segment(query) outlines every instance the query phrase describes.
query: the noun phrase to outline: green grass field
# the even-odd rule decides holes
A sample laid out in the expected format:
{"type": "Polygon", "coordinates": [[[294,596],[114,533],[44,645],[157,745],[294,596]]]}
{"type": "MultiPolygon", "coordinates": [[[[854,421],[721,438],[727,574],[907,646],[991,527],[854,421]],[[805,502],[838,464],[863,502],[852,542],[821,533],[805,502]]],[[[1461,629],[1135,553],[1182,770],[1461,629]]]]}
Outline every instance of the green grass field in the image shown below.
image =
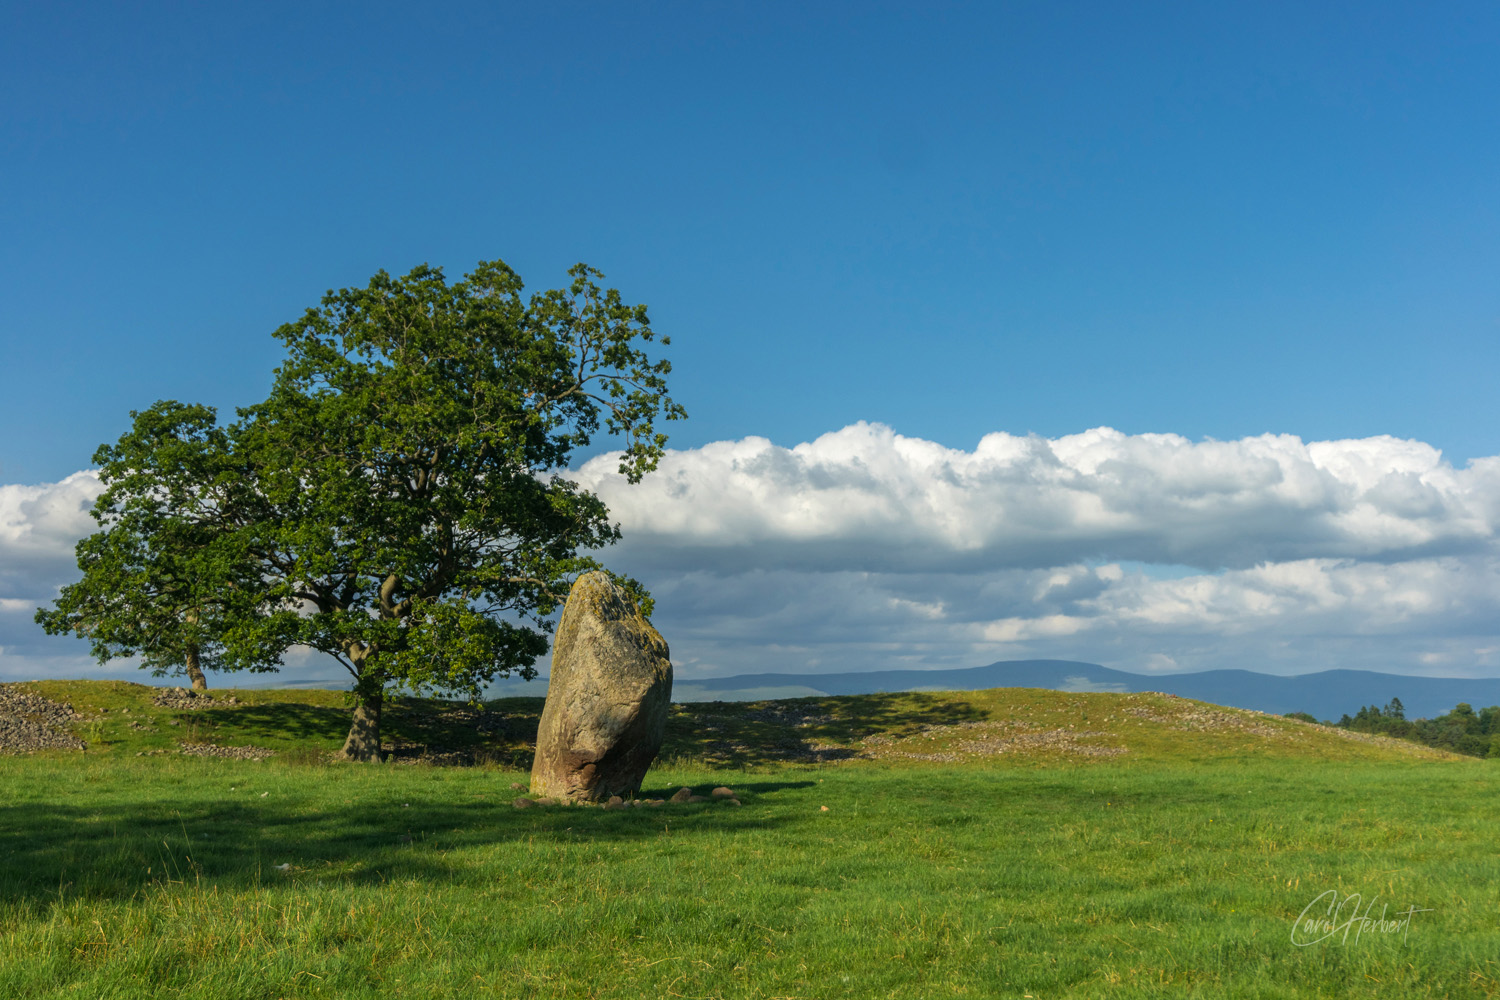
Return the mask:
{"type": "Polygon", "coordinates": [[[85,715],[75,729],[91,744],[86,751],[0,757],[0,997],[1205,997],[1500,996],[1500,765],[1157,695],[1067,694],[1032,690],[678,706],[661,765],[648,776],[646,792],[728,784],[744,807],[715,803],[621,810],[513,807],[540,701],[516,700],[491,705],[486,732],[456,706],[412,701],[391,715],[396,742],[478,761],[476,766],[355,766],[330,763],[322,756],[342,735],[342,696],[330,692],[235,692],[241,703],[180,712],[152,706],[150,689],[125,684],[41,684],[32,687],[85,715]],[[1403,927],[1352,921],[1354,902],[1333,921],[1336,933],[1306,929],[1292,941],[1297,917],[1323,893],[1359,894],[1358,914],[1387,917],[1417,907],[1403,927]],[[183,742],[250,745],[277,751],[267,762],[183,757],[183,742]]]}

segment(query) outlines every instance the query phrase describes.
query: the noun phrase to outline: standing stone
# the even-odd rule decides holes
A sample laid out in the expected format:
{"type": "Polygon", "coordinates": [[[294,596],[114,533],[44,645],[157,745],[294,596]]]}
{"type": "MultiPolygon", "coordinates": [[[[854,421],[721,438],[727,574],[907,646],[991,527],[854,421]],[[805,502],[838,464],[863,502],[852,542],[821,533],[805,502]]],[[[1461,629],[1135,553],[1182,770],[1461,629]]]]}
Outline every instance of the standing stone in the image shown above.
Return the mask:
{"type": "Polygon", "coordinates": [[[556,632],[548,694],[540,722],[531,783],[531,793],[581,801],[601,801],[638,792],[645,774],[662,745],[671,696],[672,672],[667,644],[620,588],[602,571],[582,575],[573,585],[556,632]]]}

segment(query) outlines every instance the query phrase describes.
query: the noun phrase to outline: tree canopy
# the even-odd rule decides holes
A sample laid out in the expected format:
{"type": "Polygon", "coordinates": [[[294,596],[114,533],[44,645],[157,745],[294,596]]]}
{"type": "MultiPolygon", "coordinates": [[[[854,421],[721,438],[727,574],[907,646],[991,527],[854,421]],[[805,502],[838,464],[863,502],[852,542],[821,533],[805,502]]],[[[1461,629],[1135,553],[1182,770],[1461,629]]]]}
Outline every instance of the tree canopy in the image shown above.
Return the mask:
{"type": "Polygon", "coordinates": [[[103,529],[79,542],[75,551],[83,579],[64,588],[52,609],[39,609],[35,619],[51,634],[74,632],[87,638],[99,660],[141,654],[143,666],[159,676],[186,673],[196,690],[207,687],[203,670],[274,669],[278,659],[275,649],[261,648],[236,632],[248,623],[255,624],[259,580],[243,534],[223,513],[242,506],[245,481],[233,464],[226,436],[208,407],[161,402],[144,412],[131,414],[134,426],[115,445],[101,447],[94,456],[105,489],[90,512],[103,529]]]}
{"type": "MultiPolygon", "coordinates": [[[[329,291],[320,304],[275,333],[288,349],[269,396],[221,430],[208,410],[164,402],[148,412],[156,436],[123,437],[100,517],[107,530],[79,546],[86,591],[114,601],[124,578],[85,553],[119,547],[142,553],[131,564],[139,576],[194,579],[175,606],[178,635],[147,653],[167,663],[190,639],[228,668],[272,669],[289,646],[303,645],[335,657],[352,676],[357,705],[344,753],[355,760],[378,758],[380,709],[387,689],[435,690],[476,696],[487,681],[516,672],[529,678],[547,646],[550,618],[577,574],[601,566],[582,552],[612,544],[620,535],[601,500],[564,476],[571,456],[603,430],[620,439],[619,472],[633,483],[654,469],[667,441],[656,423],[686,416],[667,393],[668,361],[648,357],[646,347],[655,337],[645,308],[595,284],[600,273],[578,264],[567,287],[522,298],[522,280],[501,261],[489,261],[451,285],[440,269],[424,265],[399,278],[379,271],[366,287],[329,291]]],[[[99,615],[66,614],[67,590],[46,624],[100,637],[99,615]]],[[[634,581],[621,580],[639,597],[650,600],[634,581]]]]}
{"type": "Polygon", "coordinates": [[[1375,705],[1362,706],[1353,717],[1345,713],[1336,724],[1343,728],[1413,740],[1434,747],[1472,756],[1500,758],[1500,706],[1490,706],[1476,712],[1471,704],[1461,702],[1448,712],[1430,719],[1406,720],[1404,707],[1398,698],[1393,698],[1383,709],[1375,705]]]}

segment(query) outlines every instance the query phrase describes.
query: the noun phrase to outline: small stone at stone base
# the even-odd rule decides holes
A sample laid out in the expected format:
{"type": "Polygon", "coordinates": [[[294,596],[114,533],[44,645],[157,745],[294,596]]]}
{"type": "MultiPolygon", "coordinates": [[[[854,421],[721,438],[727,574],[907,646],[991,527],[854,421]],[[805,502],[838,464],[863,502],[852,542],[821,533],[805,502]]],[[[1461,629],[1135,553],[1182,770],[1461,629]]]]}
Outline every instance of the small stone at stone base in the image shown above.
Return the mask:
{"type": "Polygon", "coordinates": [[[621,797],[617,795],[612,795],[604,805],[604,809],[615,810],[626,808],[626,805],[621,797]]]}
{"type": "Polygon", "coordinates": [[[682,787],[675,793],[671,797],[670,801],[674,803],[681,803],[689,801],[693,794],[690,788],[686,787],[682,787]]]}
{"type": "Polygon", "coordinates": [[[732,797],[724,800],[726,803],[737,807],[742,806],[742,802],[737,798],[732,797]]]}
{"type": "Polygon", "coordinates": [[[646,800],[644,804],[649,807],[659,807],[665,804],[665,800],[659,799],[646,800]]]}
{"type": "Polygon", "coordinates": [[[735,797],[734,793],[730,788],[723,786],[713,788],[710,794],[714,799],[726,799],[735,797]]]}
{"type": "Polygon", "coordinates": [[[535,800],[535,804],[539,806],[553,806],[557,805],[559,800],[553,797],[544,797],[535,800]]]}
{"type": "Polygon", "coordinates": [[[698,795],[691,795],[685,800],[690,803],[697,803],[710,801],[709,797],[698,795]]]}
{"type": "Polygon", "coordinates": [[[513,801],[514,808],[522,809],[531,807],[536,804],[533,800],[525,797],[519,797],[513,801]]]}
{"type": "Polygon", "coordinates": [[[525,784],[517,782],[513,782],[509,785],[512,790],[525,791],[529,787],[525,784]]]}

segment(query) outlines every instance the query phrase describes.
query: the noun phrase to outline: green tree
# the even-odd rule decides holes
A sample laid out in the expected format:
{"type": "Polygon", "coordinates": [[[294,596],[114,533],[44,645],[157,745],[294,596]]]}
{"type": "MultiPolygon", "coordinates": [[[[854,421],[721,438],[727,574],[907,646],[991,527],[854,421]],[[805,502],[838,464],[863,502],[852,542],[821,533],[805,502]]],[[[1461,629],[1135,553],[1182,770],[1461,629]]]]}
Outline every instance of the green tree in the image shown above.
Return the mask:
{"type": "MultiPolygon", "coordinates": [[[[329,292],[318,306],[276,332],[289,351],[268,398],[220,429],[210,408],[164,402],[135,417],[133,431],[95,457],[107,487],[94,512],[105,530],[79,544],[83,581],[64,589],[54,609],[37,612],[45,629],[87,635],[101,657],[140,651],[153,670],[275,669],[288,647],[302,645],[332,655],[352,674],[355,711],[343,752],[350,759],[379,760],[381,711],[388,688],[478,694],[485,683],[516,671],[529,679],[548,644],[549,619],[579,573],[600,565],[579,553],[619,539],[603,502],[563,476],[571,457],[604,429],[623,444],[618,469],[632,484],[654,469],[667,441],[655,423],[687,415],[667,394],[668,361],[649,359],[644,346],[654,339],[646,309],[596,285],[599,272],[578,264],[568,287],[522,298],[522,280],[502,262],[492,260],[450,285],[440,269],[422,265],[400,279],[379,271],[366,287],[329,292]]],[[[648,615],[652,602],[637,583],[620,578],[648,615]]]]}
{"type": "Polygon", "coordinates": [[[1445,716],[1439,718],[1445,720],[1450,720],[1455,724],[1462,726],[1466,732],[1475,731],[1479,723],[1479,719],[1471,705],[1467,703],[1460,702],[1445,716]]]}
{"type": "Polygon", "coordinates": [[[36,619],[49,634],[75,633],[89,640],[99,661],[136,654],[156,676],[186,674],[197,691],[207,689],[204,670],[275,669],[278,651],[234,635],[248,623],[254,635],[269,635],[256,604],[258,582],[235,512],[244,494],[242,471],[234,467],[226,438],[210,408],[162,401],[146,411],[132,414],[133,426],[114,446],[102,446],[94,456],[104,488],[91,513],[103,529],[79,542],[75,550],[82,579],[64,588],[52,608],[37,610],[36,619]]]}
{"type": "MultiPolygon", "coordinates": [[[[491,260],[450,285],[440,269],[422,265],[399,279],[380,271],[366,287],[329,292],[319,306],[276,332],[289,351],[266,402],[245,410],[228,433],[229,450],[244,467],[263,510],[241,528],[263,584],[257,597],[264,627],[237,633],[249,651],[298,643],[329,654],[352,675],[356,707],[343,755],[358,760],[379,759],[381,709],[388,688],[478,694],[485,682],[516,672],[529,679],[546,648],[551,616],[578,573],[600,566],[578,552],[611,544],[620,536],[603,502],[563,476],[572,455],[603,428],[623,443],[618,470],[632,483],[654,469],[667,441],[655,423],[686,416],[667,394],[668,361],[648,359],[644,346],[655,338],[645,309],[594,283],[601,274],[581,264],[570,270],[571,285],[522,299],[522,280],[502,262],[491,260]]],[[[624,581],[646,604],[650,600],[633,581],[624,581]]]]}
{"type": "Polygon", "coordinates": [[[1500,735],[1500,706],[1487,706],[1479,712],[1479,733],[1486,735],[1500,735]]]}

